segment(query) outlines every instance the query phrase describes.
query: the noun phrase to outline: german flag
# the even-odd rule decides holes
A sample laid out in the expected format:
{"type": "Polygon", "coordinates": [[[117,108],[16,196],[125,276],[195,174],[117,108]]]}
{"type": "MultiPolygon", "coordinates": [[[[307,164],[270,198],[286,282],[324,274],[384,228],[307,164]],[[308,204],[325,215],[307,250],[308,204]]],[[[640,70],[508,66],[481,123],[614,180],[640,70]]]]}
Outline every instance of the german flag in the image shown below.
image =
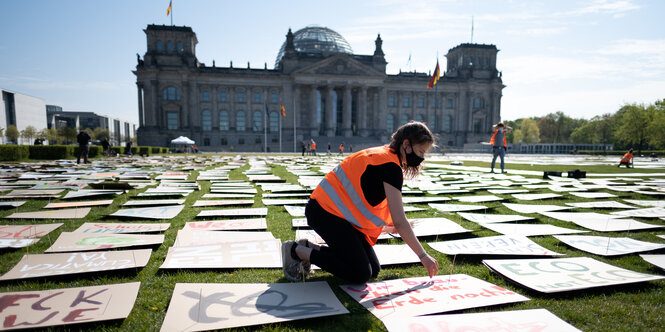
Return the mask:
{"type": "Polygon", "coordinates": [[[167,16],[169,16],[172,9],[172,0],[169,3],[169,7],[167,9],[167,16]]]}
{"type": "Polygon", "coordinates": [[[428,89],[432,89],[437,83],[439,79],[440,75],[440,70],[438,60],[437,58],[437,61],[435,69],[433,74],[428,83],[427,87],[428,89]]]}
{"type": "Polygon", "coordinates": [[[281,103],[280,102],[281,115],[284,117],[286,117],[286,114],[284,105],[281,103]]]}

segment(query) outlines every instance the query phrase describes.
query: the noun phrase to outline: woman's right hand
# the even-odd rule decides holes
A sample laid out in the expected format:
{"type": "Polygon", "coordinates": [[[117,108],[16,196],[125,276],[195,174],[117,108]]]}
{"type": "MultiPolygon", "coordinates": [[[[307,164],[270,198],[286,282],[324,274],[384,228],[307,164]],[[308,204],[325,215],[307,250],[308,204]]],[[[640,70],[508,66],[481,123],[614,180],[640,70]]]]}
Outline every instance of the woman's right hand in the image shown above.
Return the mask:
{"type": "Polygon", "coordinates": [[[430,278],[431,278],[436,275],[437,275],[439,269],[438,262],[433,257],[428,254],[427,254],[421,258],[421,262],[423,265],[427,270],[430,278]]]}

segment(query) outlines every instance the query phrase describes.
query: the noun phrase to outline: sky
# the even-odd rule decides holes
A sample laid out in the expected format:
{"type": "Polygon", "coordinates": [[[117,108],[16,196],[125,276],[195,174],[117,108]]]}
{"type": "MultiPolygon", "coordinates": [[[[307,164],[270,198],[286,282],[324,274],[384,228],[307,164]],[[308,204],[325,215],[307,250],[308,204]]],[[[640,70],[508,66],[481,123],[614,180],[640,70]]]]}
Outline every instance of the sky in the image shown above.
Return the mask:
{"type": "MultiPolygon", "coordinates": [[[[398,0],[277,1],[173,0],[173,25],[192,27],[198,39],[196,54],[199,61],[209,66],[228,66],[231,60],[237,66],[257,68],[273,68],[276,56],[289,28],[296,31],[309,25],[325,26],[341,34],[350,44],[355,54],[373,55],[375,38],[380,33],[387,62],[387,74],[396,74],[402,71],[432,72],[438,58],[444,69],[448,50],[462,43],[494,44],[498,48],[497,67],[501,72],[504,86],[500,115],[504,121],[561,111],[571,117],[589,119],[598,115],[615,112],[623,105],[633,103],[650,104],[665,97],[665,0],[580,0],[520,1],[496,0],[438,1],[398,0]]],[[[171,17],[166,15],[169,0],[124,0],[102,1],[76,0],[0,0],[0,88],[40,98],[67,111],[88,111],[138,123],[138,109],[135,70],[137,52],[142,57],[146,50],[145,28],[150,24],[171,24],[171,17]]]]}

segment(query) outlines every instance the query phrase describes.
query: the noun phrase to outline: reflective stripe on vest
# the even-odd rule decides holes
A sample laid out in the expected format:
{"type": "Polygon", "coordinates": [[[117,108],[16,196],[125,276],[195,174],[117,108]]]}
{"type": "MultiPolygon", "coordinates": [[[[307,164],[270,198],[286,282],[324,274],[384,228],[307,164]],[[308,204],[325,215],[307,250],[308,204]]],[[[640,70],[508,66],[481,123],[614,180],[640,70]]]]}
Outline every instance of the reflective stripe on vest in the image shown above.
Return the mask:
{"type": "MultiPolygon", "coordinates": [[[[364,217],[373,223],[376,227],[382,227],[387,224],[380,218],[367,209],[360,196],[339,164],[333,170],[340,181],[344,189],[354,205],[364,217]]],[[[342,214],[344,214],[346,219],[362,229],[361,225],[351,213],[349,209],[343,204],[337,193],[328,182],[324,178],[321,183],[326,182],[333,193],[326,190],[326,192],[333,201],[342,214]],[[351,217],[347,217],[343,210],[347,210],[351,217]]]]}

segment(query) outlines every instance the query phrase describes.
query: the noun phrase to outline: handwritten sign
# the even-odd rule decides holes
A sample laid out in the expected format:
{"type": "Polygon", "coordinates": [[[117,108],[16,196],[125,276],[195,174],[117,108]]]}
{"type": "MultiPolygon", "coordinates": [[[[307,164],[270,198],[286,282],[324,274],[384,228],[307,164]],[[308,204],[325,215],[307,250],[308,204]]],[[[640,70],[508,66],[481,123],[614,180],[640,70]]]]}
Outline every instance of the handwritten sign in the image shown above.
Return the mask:
{"type": "Polygon", "coordinates": [[[308,199],[270,199],[264,198],[263,200],[262,198],[262,203],[267,206],[288,205],[306,205],[308,201],[308,199]]]}
{"type": "Polygon", "coordinates": [[[304,217],[305,215],[305,208],[306,207],[302,206],[284,205],[284,207],[289,214],[294,217],[304,217]]]}
{"type": "Polygon", "coordinates": [[[81,190],[68,192],[62,199],[69,199],[86,197],[102,196],[119,195],[125,192],[122,190],[95,189],[87,190],[83,189],[81,190]]]}
{"type": "Polygon", "coordinates": [[[632,239],[625,237],[617,238],[613,237],[593,236],[565,235],[554,236],[554,237],[570,246],[583,251],[602,256],[613,256],[655,250],[665,248],[665,244],[651,243],[632,239]]]}
{"type": "Polygon", "coordinates": [[[360,285],[340,285],[343,290],[362,305],[378,318],[413,316],[437,313],[509,303],[521,302],[529,299],[506,289],[464,274],[457,274],[453,275],[439,275],[432,278],[422,277],[379,281],[360,285]]]}
{"type": "Polygon", "coordinates": [[[503,198],[493,195],[472,195],[468,196],[456,196],[452,199],[462,202],[475,203],[488,202],[495,201],[499,201],[503,200],[503,198]]]}
{"type": "Polygon", "coordinates": [[[23,248],[38,242],[40,240],[38,239],[34,239],[30,238],[26,239],[8,239],[0,238],[0,248],[23,248]]]}
{"type": "Polygon", "coordinates": [[[82,273],[142,267],[146,265],[150,257],[152,249],[143,249],[141,250],[114,251],[80,252],[57,254],[44,254],[24,255],[18,263],[13,268],[0,278],[0,280],[8,280],[82,273]]]}
{"type": "Polygon", "coordinates": [[[586,257],[577,257],[575,258],[535,259],[501,260],[483,260],[484,264],[502,276],[526,287],[544,293],[550,293],[570,291],[589,288],[632,283],[663,279],[665,277],[641,273],[617,267],[586,257]]]}
{"type": "MultiPolygon", "coordinates": [[[[414,218],[409,220],[412,226],[413,232],[417,237],[451,234],[470,232],[470,230],[464,228],[453,221],[446,218],[438,217],[440,218],[414,218]]],[[[396,233],[391,235],[384,233],[377,238],[380,239],[389,239],[393,237],[402,237],[396,233]]]]}
{"type": "Polygon", "coordinates": [[[389,332],[406,331],[431,332],[456,331],[519,331],[558,332],[579,332],[579,330],[545,309],[524,310],[492,312],[459,314],[388,318],[382,321],[389,332]]]}
{"type": "Polygon", "coordinates": [[[93,201],[71,202],[64,202],[50,203],[43,207],[46,209],[50,209],[71,208],[81,207],[96,206],[109,205],[113,203],[113,200],[101,200],[97,201],[93,201]]]}
{"type": "Polygon", "coordinates": [[[566,205],[578,208],[603,209],[632,209],[636,207],[628,205],[615,201],[593,201],[591,202],[584,202],[566,203],[566,205]]]}
{"type": "Polygon", "coordinates": [[[516,212],[521,213],[539,213],[545,211],[553,211],[573,209],[571,207],[562,206],[556,205],[529,204],[502,203],[502,204],[506,207],[516,212]]]}
{"type": "Polygon", "coordinates": [[[62,223],[55,223],[51,224],[44,224],[22,225],[0,225],[0,238],[5,239],[16,239],[35,238],[40,237],[47,234],[63,225],[62,223]]]}
{"type": "Polygon", "coordinates": [[[55,210],[42,211],[30,212],[22,212],[14,213],[4,218],[17,219],[72,219],[85,218],[92,208],[86,207],[84,208],[65,209],[55,210]]]}
{"type": "Polygon", "coordinates": [[[149,206],[170,205],[179,205],[184,204],[185,200],[186,199],[167,199],[159,200],[152,199],[148,200],[131,200],[124,203],[123,206],[149,206]]]}
{"type": "Polygon", "coordinates": [[[484,210],[488,208],[483,205],[474,205],[454,204],[429,203],[429,206],[443,212],[454,212],[463,211],[484,210]]]}
{"type": "Polygon", "coordinates": [[[122,247],[141,246],[161,244],[164,240],[164,235],[147,235],[125,234],[91,234],[72,232],[62,232],[53,245],[44,252],[61,252],[80,251],[101,250],[122,247]]]}
{"type": "Polygon", "coordinates": [[[260,216],[267,216],[267,208],[245,208],[243,209],[234,209],[212,210],[203,210],[196,216],[199,217],[215,216],[234,217],[260,216]]]}
{"type": "Polygon", "coordinates": [[[254,218],[250,219],[241,219],[219,220],[212,221],[190,222],[185,223],[183,230],[254,230],[263,230],[267,229],[267,223],[265,218],[254,218]]]}
{"type": "Polygon", "coordinates": [[[498,233],[509,235],[532,236],[561,234],[584,233],[588,231],[585,231],[567,228],[546,224],[513,224],[491,223],[485,223],[487,224],[482,224],[482,226],[498,233]]]}
{"type": "Polygon", "coordinates": [[[631,219],[622,219],[622,217],[608,214],[603,214],[592,212],[588,213],[554,212],[542,212],[542,214],[551,218],[572,222],[582,227],[593,230],[603,232],[608,232],[623,231],[645,229],[658,228],[662,226],[645,223],[631,219]]]}
{"type": "Polygon", "coordinates": [[[248,200],[198,200],[191,206],[196,207],[221,206],[247,205],[253,205],[255,200],[251,199],[246,199],[248,200]]]}
{"type": "Polygon", "coordinates": [[[226,284],[176,283],[161,331],[197,331],[222,329],[287,321],[344,314],[348,313],[347,309],[342,305],[325,281],[316,282],[260,284],[238,283],[226,284]]]}
{"type": "Polygon", "coordinates": [[[164,231],[170,227],[170,223],[84,223],[73,232],[80,233],[96,233],[94,234],[112,233],[116,234],[121,233],[142,233],[159,232],[164,231]]]}
{"type": "Polygon", "coordinates": [[[534,218],[517,215],[508,215],[486,214],[469,213],[463,212],[456,213],[468,221],[479,223],[490,223],[509,222],[514,221],[533,220],[534,218]]]}
{"type": "Polygon", "coordinates": [[[269,239],[265,240],[261,240],[241,242],[230,242],[207,245],[173,247],[169,248],[165,261],[160,268],[164,269],[183,268],[279,268],[282,266],[281,255],[281,241],[277,239],[269,239]]]}
{"type": "Polygon", "coordinates": [[[553,256],[562,255],[542,247],[536,243],[523,236],[505,235],[500,236],[496,236],[437,242],[429,242],[428,245],[438,251],[448,255],[514,255],[537,256],[553,256]]]}
{"type": "Polygon", "coordinates": [[[256,232],[250,231],[246,232],[236,231],[220,231],[183,229],[178,231],[174,245],[175,247],[182,246],[189,246],[215,244],[228,242],[247,241],[258,240],[275,239],[271,232],[256,232]]]}
{"type": "Polygon", "coordinates": [[[0,293],[0,319],[3,323],[2,329],[7,330],[45,327],[50,326],[75,324],[126,318],[131,311],[138,293],[140,282],[118,284],[46,290],[42,291],[29,291],[0,293]]]}
{"type": "Polygon", "coordinates": [[[170,219],[174,218],[184,209],[184,205],[170,205],[168,206],[149,207],[143,208],[123,209],[111,214],[111,216],[124,217],[136,218],[155,219],[170,219]]]}

